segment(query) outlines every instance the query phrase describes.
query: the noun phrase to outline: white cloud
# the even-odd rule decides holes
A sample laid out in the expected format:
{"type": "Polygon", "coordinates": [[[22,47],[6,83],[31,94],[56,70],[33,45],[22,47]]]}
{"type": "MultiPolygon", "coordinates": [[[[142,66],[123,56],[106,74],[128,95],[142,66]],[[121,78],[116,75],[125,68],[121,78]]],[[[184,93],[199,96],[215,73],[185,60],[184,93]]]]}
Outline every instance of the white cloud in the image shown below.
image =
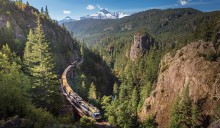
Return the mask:
{"type": "Polygon", "coordinates": [[[97,3],[97,7],[101,10],[104,9],[99,5],[97,3]]]}
{"type": "Polygon", "coordinates": [[[65,10],[62,12],[65,14],[71,14],[71,11],[65,10]]]}
{"type": "Polygon", "coordinates": [[[183,4],[183,6],[188,4],[190,0],[181,0],[179,1],[182,6],[183,4]]]}
{"type": "Polygon", "coordinates": [[[94,10],[96,8],[94,6],[89,4],[86,8],[88,10],[94,10]]]}

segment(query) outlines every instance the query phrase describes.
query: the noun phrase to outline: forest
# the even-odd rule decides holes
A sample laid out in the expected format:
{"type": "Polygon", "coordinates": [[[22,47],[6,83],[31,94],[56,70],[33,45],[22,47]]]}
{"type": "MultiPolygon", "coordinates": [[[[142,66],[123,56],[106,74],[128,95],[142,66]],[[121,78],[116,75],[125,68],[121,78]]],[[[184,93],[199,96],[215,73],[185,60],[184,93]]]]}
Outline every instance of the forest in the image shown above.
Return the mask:
{"type": "MultiPolygon", "coordinates": [[[[155,9],[142,12],[117,20],[87,20],[70,22],[60,26],[57,21],[51,19],[47,5],[39,11],[27,3],[24,3],[20,0],[12,2],[8,0],[0,0],[0,16],[4,18],[0,23],[0,108],[0,127],[7,127],[7,121],[19,118],[19,122],[16,127],[33,127],[37,128],[48,127],[84,127],[82,128],[98,127],[97,121],[83,117],[79,120],[74,120],[72,113],[65,113],[65,103],[61,92],[59,80],[63,71],[70,63],[83,57],[84,61],[73,71],[74,77],[69,81],[72,89],[84,99],[101,110],[102,121],[107,122],[109,127],[128,128],[140,127],[141,128],[151,127],[150,128],[160,127],[157,117],[157,113],[148,114],[142,121],[140,117],[142,109],[151,109],[151,105],[146,105],[146,99],[157,94],[156,90],[159,74],[165,71],[170,67],[163,67],[162,60],[168,54],[174,58],[178,53],[177,51],[194,41],[202,40],[213,43],[213,48],[217,52],[208,54],[199,54],[198,57],[203,57],[205,62],[210,63],[219,63],[220,51],[220,45],[218,32],[220,31],[220,16],[218,11],[206,13],[193,9],[188,8],[184,9],[175,9],[159,10],[155,9]],[[132,30],[122,30],[121,27],[127,24],[131,24],[132,30]],[[118,29],[103,32],[104,28],[109,26],[118,29]],[[91,24],[100,24],[96,29],[90,28],[91,24]],[[87,38],[82,38],[87,34],[91,35],[87,38]],[[135,39],[137,38],[142,40],[139,42],[135,39]],[[134,47],[137,42],[138,48],[134,47]]],[[[215,105],[212,114],[208,115],[204,114],[206,108],[201,105],[203,101],[194,101],[189,93],[192,88],[189,83],[175,98],[175,101],[171,107],[168,123],[166,127],[172,128],[183,127],[207,127],[215,121],[220,119],[220,103],[217,96],[211,97],[215,105]]],[[[217,75],[215,79],[219,79],[217,75]]]]}

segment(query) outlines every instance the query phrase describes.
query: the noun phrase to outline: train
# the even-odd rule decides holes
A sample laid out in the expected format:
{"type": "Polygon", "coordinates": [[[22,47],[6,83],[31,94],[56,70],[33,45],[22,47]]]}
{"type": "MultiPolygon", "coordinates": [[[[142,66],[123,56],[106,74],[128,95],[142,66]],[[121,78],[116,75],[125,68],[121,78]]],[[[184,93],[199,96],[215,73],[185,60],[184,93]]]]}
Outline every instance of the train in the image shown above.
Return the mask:
{"type": "Polygon", "coordinates": [[[96,120],[101,118],[99,109],[98,109],[85,101],[76,93],[75,93],[69,85],[67,79],[67,75],[69,71],[70,71],[72,67],[73,68],[77,66],[83,62],[83,59],[80,59],[82,60],[78,62],[76,61],[72,62],[64,71],[61,78],[62,92],[66,94],[65,95],[70,99],[70,102],[82,112],[81,114],[86,116],[89,117],[96,119],[96,120]]]}

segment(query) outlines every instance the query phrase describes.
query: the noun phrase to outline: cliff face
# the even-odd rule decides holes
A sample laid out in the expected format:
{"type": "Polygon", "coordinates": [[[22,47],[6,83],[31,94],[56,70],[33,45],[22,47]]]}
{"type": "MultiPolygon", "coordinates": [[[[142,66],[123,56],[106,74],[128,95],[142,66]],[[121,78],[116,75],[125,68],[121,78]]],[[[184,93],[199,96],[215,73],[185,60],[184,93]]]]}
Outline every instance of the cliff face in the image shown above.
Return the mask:
{"type": "Polygon", "coordinates": [[[134,42],[132,46],[131,47],[130,52],[129,56],[130,54],[130,60],[135,61],[136,59],[144,54],[149,51],[150,47],[153,43],[153,39],[149,36],[145,34],[137,33],[134,36],[134,42]]]}
{"type": "Polygon", "coordinates": [[[169,119],[171,112],[172,107],[177,95],[182,95],[184,90],[185,90],[186,86],[189,86],[189,92],[190,98],[192,102],[196,102],[203,99],[204,103],[202,107],[203,111],[202,113],[207,116],[212,116],[216,107],[220,102],[220,57],[211,58],[216,54],[216,50],[212,42],[206,42],[200,41],[189,44],[176,52],[177,53],[173,56],[169,53],[165,55],[161,61],[158,82],[156,83],[156,87],[151,96],[146,99],[143,108],[139,114],[140,119],[143,120],[147,116],[152,114],[156,114],[156,120],[158,123],[159,127],[165,127],[168,125],[169,119]]]}

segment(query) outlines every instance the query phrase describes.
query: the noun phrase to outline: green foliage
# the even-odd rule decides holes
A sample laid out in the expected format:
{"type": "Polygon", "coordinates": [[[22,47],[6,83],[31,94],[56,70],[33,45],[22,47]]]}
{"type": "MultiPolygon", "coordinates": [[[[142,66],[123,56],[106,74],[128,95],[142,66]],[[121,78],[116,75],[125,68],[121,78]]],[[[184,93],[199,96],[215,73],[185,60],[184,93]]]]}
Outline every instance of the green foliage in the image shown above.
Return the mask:
{"type": "Polygon", "coordinates": [[[52,127],[53,125],[57,123],[57,122],[53,116],[53,115],[41,108],[36,108],[36,107],[32,105],[28,105],[27,108],[26,113],[29,115],[27,115],[29,119],[32,119],[30,120],[34,121],[34,123],[33,127],[36,128],[48,127],[52,127]]]}
{"type": "Polygon", "coordinates": [[[113,92],[114,96],[118,96],[119,92],[119,88],[117,83],[115,83],[113,87],[113,92]]]}
{"type": "Polygon", "coordinates": [[[47,109],[55,114],[57,114],[59,109],[58,103],[62,102],[61,101],[61,100],[58,88],[58,82],[57,77],[54,72],[54,67],[52,57],[52,55],[50,51],[48,43],[45,38],[44,32],[42,26],[40,22],[40,18],[38,18],[37,25],[37,27],[34,33],[33,33],[31,29],[28,36],[28,40],[26,44],[24,55],[24,60],[27,73],[30,74],[33,84],[31,88],[33,102],[38,106],[47,109]],[[53,108],[50,107],[53,106],[53,108]]]}
{"type": "Polygon", "coordinates": [[[215,109],[214,119],[216,119],[214,120],[220,119],[220,104],[218,104],[215,109]]]}
{"type": "MultiPolygon", "coordinates": [[[[26,75],[22,73],[21,68],[21,62],[19,58],[13,53],[11,52],[10,48],[6,45],[7,46],[3,46],[2,50],[0,52],[0,80],[1,84],[0,85],[1,89],[0,92],[1,96],[0,103],[0,119],[5,119],[12,116],[17,115],[18,115],[23,118],[29,119],[33,123],[31,126],[39,128],[42,127],[50,127],[56,122],[53,116],[48,112],[40,108],[35,108],[37,107],[33,106],[29,97],[29,92],[28,94],[31,85],[31,81],[29,79],[26,75]]],[[[30,127],[30,125],[26,124],[25,125],[25,126],[30,127]]]]}
{"type": "Polygon", "coordinates": [[[209,54],[200,54],[199,56],[205,57],[204,58],[205,60],[210,61],[216,61],[218,57],[219,56],[215,53],[211,53],[209,54]]]}
{"type": "Polygon", "coordinates": [[[87,46],[91,46],[97,43],[97,40],[101,40],[106,38],[106,34],[110,39],[117,37],[128,37],[134,34],[137,30],[146,31],[150,34],[154,36],[157,41],[162,42],[167,45],[167,44],[171,45],[176,41],[183,43],[191,41],[195,39],[202,39],[210,41],[215,34],[214,29],[216,22],[220,19],[219,11],[213,12],[201,12],[197,10],[190,8],[181,8],[177,9],[169,9],[163,10],[155,9],[149,10],[132,15],[128,17],[117,20],[97,20],[93,19],[77,21],[68,23],[65,23],[65,25],[69,31],[75,32],[76,37],[83,39],[90,45],[87,46]],[[124,30],[123,27],[127,25],[131,25],[131,30],[124,30]],[[113,29],[109,31],[102,31],[109,28],[110,25],[113,29]],[[185,27],[178,27],[183,26],[185,27]]]}
{"type": "Polygon", "coordinates": [[[95,121],[87,118],[88,117],[83,116],[80,120],[80,124],[82,127],[83,128],[96,128],[95,121]]]}
{"type": "Polygon", "coordinates": [[[21,66],[16,63],[15,60],[18,59],[13,57],[15,57],[13,53],[11,53],[10,48],[9,50],[8,46],[3,46],[3,48],[0,52],[0,80],[1,86],[0,84],[1,89],[0,92],[1,96],[0,105],[0,118],[4,118],[10,116],[12,116],[16,114],[24,115],[25,114],[24,109],[25,111],[25,107],[28,102],[26,97],[27,95],[26,91],[28,86],[30,85],[28,78],[20,71],[21,66]]]}
{"type": "Polygon", "coordinates": [[[139,101],[138,97],[138,93],[136,88],[134,88],[132,94],[131,101],[131,105],[132,107],[131,108],[135,109],[132,111],[136,112],[139,101]]]}
{"type": "Polygon", "coordinates": [[[143,123],[141,123],[139,127],[142,128],[156,128],[157,126],[157,124],[155,120],[155,116],[150,116],[146,117],[146,118],[143,123]]]}
{"type": "Polygon", "coordinates": [[[89,94],[88,99],[92,101],[97,100],[97,96],[96,87],[93,82],[92,82],[89,89],[89,94]]]}
{"type": "Polygon", "coordinates": [[[200,113],[202,113],[201,108],[200,109],[198,105],[197,107],[197,103],[192,103],[189,96],[189,86],[187,86],[183,94],[182,100],[179,96],[176,99],[175,103],[173,104],[173,108],[172,110],[169,124],[169,128],[186,127],[202,127],[202,120],[203,115],[200,113]]]}

